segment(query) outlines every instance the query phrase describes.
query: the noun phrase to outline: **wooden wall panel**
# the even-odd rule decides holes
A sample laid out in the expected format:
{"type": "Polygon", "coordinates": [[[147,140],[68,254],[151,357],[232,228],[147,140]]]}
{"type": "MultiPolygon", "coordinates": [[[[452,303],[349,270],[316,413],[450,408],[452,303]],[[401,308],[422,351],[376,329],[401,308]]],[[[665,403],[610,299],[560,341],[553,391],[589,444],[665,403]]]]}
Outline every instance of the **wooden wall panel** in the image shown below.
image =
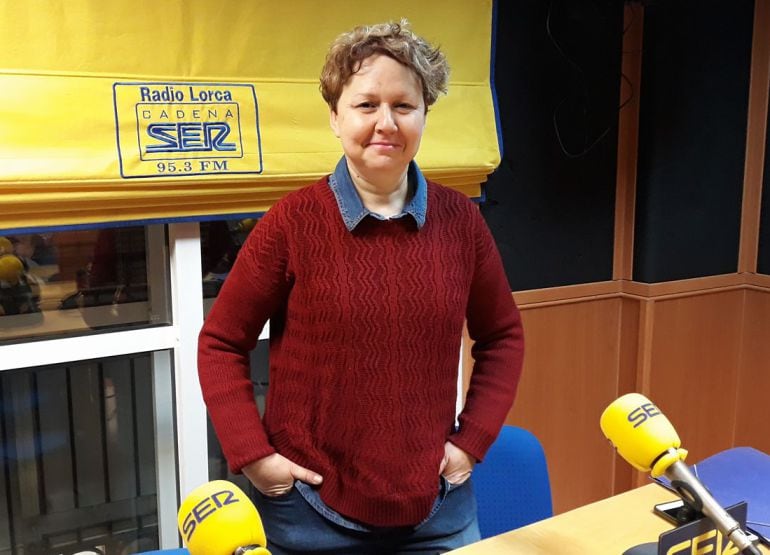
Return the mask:
{"type": "Polygon", "coordinates": [[[747,289],[745,293],[745,301],[743,327],[743,340],[741,345],[740,370],[738,384],[735,426],[735,444],[751,446],[770,454],[770,403],[767,398],[770,391],[770,290],[757,290],[747,289]]]}
{"type": "MultiPolygon", "coordinates": [[[[638,391],[638,365],[640,346],[639,340],[642,321],[641,305],[637,299],[621,298],[621,326],[619,338],[618,385],[615,397],[630,392],[638,391]]],[[[633,477],[640,474],[618,456],[613,453],[614,457],[613,476],[613,493],[616,494],[630,489],[633,477]]]]}
{"type": "Polygon", "coordinates": [[[765,152],[767,137],[768,107],[768,97],[770,93],[770,2],[766,1],[755,2],[755,13],[753,31],[752,58],[750,80],[744,176],[744,185],[741,216],[741,230],[738,272],[756,272],[758,267],[758,255],[762,201],[763,172],[767,166],[765,159],[765,152]]]}
{"type": "MultiPolygon", "coordinates": [[[[599,415],[616,397],[631,391],[640,391],[661,407],[677,429],[692,462],[735,445],[749,445],[770,453],[770,404],[765,399],[770,388],[770,288],[745,276],[735,275],[723,284],[711,278],[645,288],[630,282],[619,282],[614,295],[597,285],[591,291],[581,289],[583,297],[573,297],[574,287],[515,293],[525,325],[525,364],[519,393],[507,422],[529,429],[542,440],[548,459],[555,511],[559,513],[648,482],[648,474],[635,471],[612,450],[598,428],[599,415]]],[[[471,362],[466,348],[466,364],[471,362]]]]}
{"type": "Polygon", "coordinates": [[[618,121],[618,142],[614,244],[613,267],[613,280],[631,279],[633,275],[633,237],[634,233],[638,145],[639,105],[642,66],[644,9],[627,2],[624,7],[624,24],[622,62],[622,73],[625,77],[621,82],[620,111],[618,121]]]}
{"type": "Polygon", "coordinates": [[[554,508],[556,512],[561,512],[613,494],[613,470],[616,460],[614,452],[600,432],[599,417],[604,408],[616,397],[619,386],[619,366],[621,359],[627,362],[633,359],[627,344],[621,341],[621,336],[636,333],[621,324],[624,302],[619,298],[559,305],[522,307],[526,341],[524,370],[517,400],[508,419],[509,423],[527,428],[540,438],[546,452],[552,481],[554,508]]]}
{"type": "Polygon", "coordinates": [[[689,460],[695,461],[732,446],[732,423],[734,416],[741,347],[744,290],[732,290],[655,301],[653,315],[654,319],[649,374],[649,390],[644,391],[672,421],[690,455],[689,460]]]}

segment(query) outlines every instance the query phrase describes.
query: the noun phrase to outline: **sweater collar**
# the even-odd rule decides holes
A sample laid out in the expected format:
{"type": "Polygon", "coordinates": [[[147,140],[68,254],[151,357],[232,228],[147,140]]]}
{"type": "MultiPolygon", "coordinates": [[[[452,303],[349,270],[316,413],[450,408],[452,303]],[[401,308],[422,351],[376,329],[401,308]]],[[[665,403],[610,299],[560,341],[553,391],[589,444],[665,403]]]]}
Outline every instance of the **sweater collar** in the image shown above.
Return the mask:
{"type": "MultiPolygon", "coordinates": [[[[340,213],[348,230],[352,232],[364,218],[369,215],[380,220],[388,219],[367,209],[363,204],[356,190],[349,172],[345,157],[343,156],[338,163],[334,172],[329,177],[329,185],[335,196],[340,213]]],[[[426,219],[427,205],[427,183],[416,162],[411,161],[408,168],[407,177],[410,189],[413,193],[406,203],[401,213],[389,219],[400,218],[409,215],[415,220],[418,229],[424,225],[426,219]]]]}

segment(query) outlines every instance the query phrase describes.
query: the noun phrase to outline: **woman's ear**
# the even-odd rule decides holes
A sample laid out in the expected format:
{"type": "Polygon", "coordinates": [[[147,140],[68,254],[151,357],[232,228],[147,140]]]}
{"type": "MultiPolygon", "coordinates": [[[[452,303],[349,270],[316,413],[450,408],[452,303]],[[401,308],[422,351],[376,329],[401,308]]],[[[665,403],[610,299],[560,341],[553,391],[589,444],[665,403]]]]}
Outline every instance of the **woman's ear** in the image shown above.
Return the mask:
{"type": "Polygon", "coordinates": [[[338,139],[340,136],[339,132],[338,115],[335,109],[330,109],[329,122],[330,120],[330,126],[333,132],[338,139]]]}

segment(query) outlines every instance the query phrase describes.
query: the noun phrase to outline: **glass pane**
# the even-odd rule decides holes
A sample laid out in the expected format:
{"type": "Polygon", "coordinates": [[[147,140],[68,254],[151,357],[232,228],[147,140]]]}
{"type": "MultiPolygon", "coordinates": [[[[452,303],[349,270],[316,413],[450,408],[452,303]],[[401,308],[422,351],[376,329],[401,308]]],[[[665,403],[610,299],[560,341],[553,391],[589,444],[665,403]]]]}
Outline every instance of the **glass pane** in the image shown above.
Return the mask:
{"type": "MultiPolygon", "coordinates": [[[[203,293],[204,299],[212,299],[216,297],[246,237],[258,220],[258,216],[233,220],[219,220],[200,223],[203,284],[203,293]]],[[[210,307],[211,301],[204,305],[210,307]]]]}
{"type": "Polygon", "coordinates": [[[153,411],[153,374],[151,354],[139,354],[77,363],[3,372],[0,376],[0,439],[4,453],[3,476],[0,482],[0,498],[6,500],[0,510],[0,554],[72,554],[81,552],[121,555],[158,548],[155,446],[153,411]]]}
{"type": "MultiPolygon", "coordinates": [[[[201,234],[204,310],[207,314],[227,275],[247,235],[258,221],[258,216],[233,220],[221,220],[201,223],[201,234]]],[[[259,341],[250,356],[251,368],[251,377],[254,388],[255,398],[261,412],[263,411],[268,382],[268,340],[264,339],[259,341]]],[[[226,479],[234,482],[247,492],[251,486],[247,479],[241,475],[235,476],[228,471],[227,464],[210,420],[208,424],[209,479],[226,479]]]]}
{"type": "Polygon", "coordinates": [[[86,333],[96,330],[129,328],[170,322],[168,299],[168,270],[164,226],[156,225],[10,235],[0,236],[0,341],[65,334],[86,333]]]}

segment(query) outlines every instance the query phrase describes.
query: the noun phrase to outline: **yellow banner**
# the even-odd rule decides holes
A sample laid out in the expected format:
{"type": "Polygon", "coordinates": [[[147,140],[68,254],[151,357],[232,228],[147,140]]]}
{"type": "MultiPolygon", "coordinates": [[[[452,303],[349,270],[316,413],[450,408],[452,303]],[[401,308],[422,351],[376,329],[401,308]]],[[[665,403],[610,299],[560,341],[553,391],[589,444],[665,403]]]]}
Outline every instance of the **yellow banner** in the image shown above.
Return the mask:
{"type": "Polygon", "coordinates": [[[449,91],[431,110],[417,161],[429,177],[473,195],[499,161],[495,115],[489,80],[492,20],[492,1],[432,0],[421,2],[394,0],[386,5],[360,6],[342,2],[247,0],[170,0],[164,1],[28,0],[0,4],[0,229],[143,219],[157,219],[263,211],[283,195],[331,171],[342,153],[339,143],[329,129],[328,110],[318,91],[318,76],[328,45],[337,34],[356,25],[408,17],[415,31],[444,49],[452,70],[449,91]]]}

